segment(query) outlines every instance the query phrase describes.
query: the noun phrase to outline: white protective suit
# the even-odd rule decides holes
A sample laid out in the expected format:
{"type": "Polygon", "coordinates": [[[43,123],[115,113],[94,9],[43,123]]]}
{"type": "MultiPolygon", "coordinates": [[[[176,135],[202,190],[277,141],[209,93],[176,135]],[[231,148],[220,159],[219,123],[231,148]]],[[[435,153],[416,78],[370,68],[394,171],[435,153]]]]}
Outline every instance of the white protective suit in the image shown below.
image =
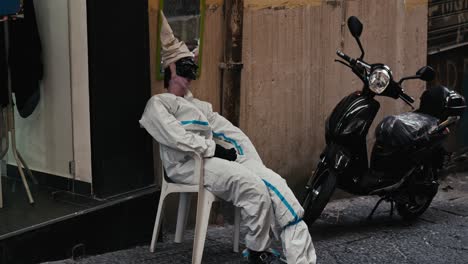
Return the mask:
{"type": "Polygon", "coordinates": [[[160,144],[161,155],[164,167],[169,178],[176,182],[190,184],[198,183],[193,177],[194,161],[190,154],[196,152],[205,157],[204,167],[205,183],[206,188],[217,196],[241,208],[242,223],[249,228],[245,240],[247,248],[257,251],[264,251],[270,247],[272,230],[277,234],[275,226],[281,228],[280,235],[285,255],[288,263],[293,264],[307,264],[316,263],[316,256],[314,247],[306,224],[302,221],[303,209],[284,179],[264,165],[250,140],[243,132],[217,113],[212,111],[211,104],[195,99],[189,91],[185,97],[179,97],[169,93],[155,95],[148,101],[140,123],[160,144]],[[238,158],[235,162],[213,157],[215,152],[215,139],[230,142],[237,151],[238,158]]]}

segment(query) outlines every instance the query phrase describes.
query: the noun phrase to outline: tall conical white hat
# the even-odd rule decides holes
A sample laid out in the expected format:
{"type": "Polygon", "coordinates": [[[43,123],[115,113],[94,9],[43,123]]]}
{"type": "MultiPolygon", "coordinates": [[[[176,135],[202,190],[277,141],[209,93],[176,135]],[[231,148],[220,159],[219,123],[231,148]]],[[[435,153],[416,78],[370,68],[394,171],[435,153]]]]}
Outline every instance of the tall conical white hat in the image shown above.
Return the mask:
{"type": "Polygon", "coordinates": [[[170,65],[170,64],[175,62],[182,58],[187,57],[194,57],[193,53],[190,51],[184,42],[179,40],[175,37],[171,28],[165,16],[161,10],[160,12],[161,20],[162,22],[160,36],[162,47],[161,51],[163,66],[164,69],[170,65]]]}

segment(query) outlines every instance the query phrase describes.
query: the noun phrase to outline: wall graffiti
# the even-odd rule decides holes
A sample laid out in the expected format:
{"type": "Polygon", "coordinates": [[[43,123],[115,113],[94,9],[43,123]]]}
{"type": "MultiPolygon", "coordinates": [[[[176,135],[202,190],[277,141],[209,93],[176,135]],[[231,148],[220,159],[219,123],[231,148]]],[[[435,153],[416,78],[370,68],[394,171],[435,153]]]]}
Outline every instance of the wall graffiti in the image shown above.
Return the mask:
{"type": "Polygon", "coordinates": [[[444,52],[431,55],[428,58],[428,64],[432,66],[436,70],[437,74],[435,84],[441,84],[449,87],[458,91],[461,91],[468,88],[468,87],[464,87],[464,79],[465,73],[468,73],[468,47],[461,47],[456,49],[455,49],[444,52]]]}

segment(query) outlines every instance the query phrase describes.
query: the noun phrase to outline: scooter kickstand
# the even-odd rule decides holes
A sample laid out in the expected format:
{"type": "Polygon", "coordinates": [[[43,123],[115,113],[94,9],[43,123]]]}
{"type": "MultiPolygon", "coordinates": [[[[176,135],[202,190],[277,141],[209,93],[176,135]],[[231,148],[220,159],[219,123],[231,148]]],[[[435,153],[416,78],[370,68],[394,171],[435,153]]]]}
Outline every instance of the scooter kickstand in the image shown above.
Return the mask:
{"type": "Polygon", "coordinates": [[[367,220],[371,220],[373,215],[380,204],[381,202],[385,200],[385,197],[382,198],[377,202],[369,216],[368,215],[367,220]]]}

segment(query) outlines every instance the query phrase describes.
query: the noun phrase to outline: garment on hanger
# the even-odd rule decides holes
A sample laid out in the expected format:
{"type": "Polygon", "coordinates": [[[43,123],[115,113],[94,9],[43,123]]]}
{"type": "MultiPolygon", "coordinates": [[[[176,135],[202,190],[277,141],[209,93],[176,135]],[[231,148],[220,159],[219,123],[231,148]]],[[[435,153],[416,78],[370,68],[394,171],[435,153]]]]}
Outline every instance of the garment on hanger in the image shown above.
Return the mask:
{"type": "MultiPolygon", "coordinates": [[[[23,10],[24,18],[9,19],[9,53],[8,66],[10,67],[12,91],[15,93],[15,100],[16,106],[20,115],[25,118],[32,114],[38,103],[40,98],[40,82],[43,76],[42,51],[36,20],[33,0],[23,0],[23,10]]],[[[8,87],[3,85],[4,81],[5,71],[0,67],[0,94],[3,98],[4,90],[8,91],[8,87]]],[[[0,34],[0,42],[5,42],[4,34],[0,34]]],[[[0,99],[2,104],[4,99],[0,99]]]]}
{"type": "Polygon", "coordinates": [[[15,98],[16,106],[20,115],[25,118],[32,114],[38,103],[40,98],[40,82],[43,76],[42,51],[37,24],[33,0],[23,0],[24,18],[22,19],[11,20],[9,24],[9,35],[10,41],[9,64],[10,68],[12,89],[15,94],[15,98]]]}
{"type": "Polygon", "coordinates": [[[5,42],[2,36],[4,36],[4,31],[3,22],[0,22],[0,40],[1,38],[0,45],[0,109],[7,106],[8,104],[8,72],[8,68],[6,56],[6,51],[5,42]]]}

